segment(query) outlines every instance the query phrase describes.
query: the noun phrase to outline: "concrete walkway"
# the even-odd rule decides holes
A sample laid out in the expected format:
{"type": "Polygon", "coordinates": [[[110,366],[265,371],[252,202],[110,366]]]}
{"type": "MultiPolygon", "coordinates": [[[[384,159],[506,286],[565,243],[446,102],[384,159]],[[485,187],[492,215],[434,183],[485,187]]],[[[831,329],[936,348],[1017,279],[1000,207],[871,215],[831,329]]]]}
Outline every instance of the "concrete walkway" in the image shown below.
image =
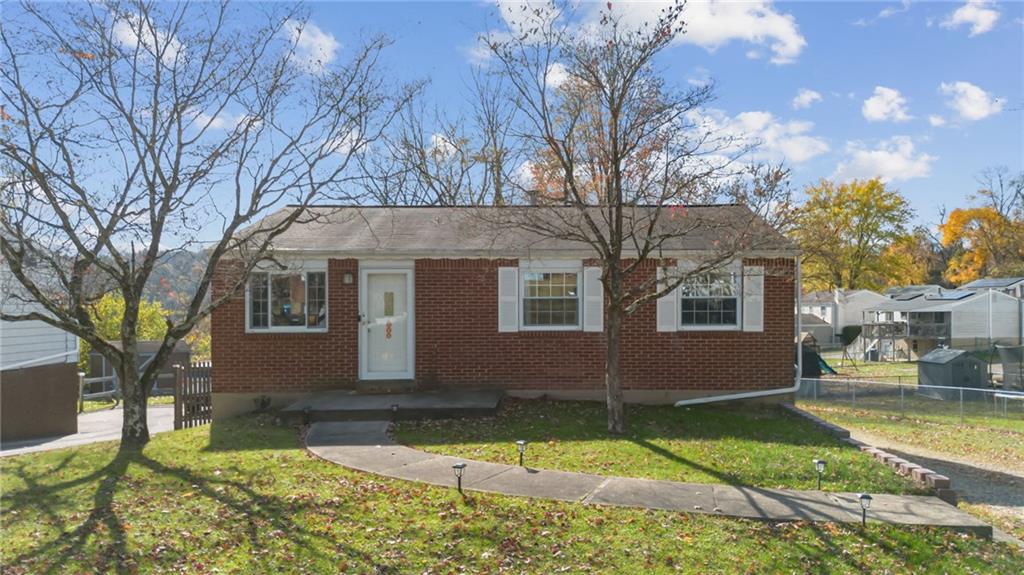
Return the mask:
{"type": "MultiPolygon", "coordinates": [[[[78,433],[64,436],[8,442],[3,443],[0,447],[0,457],[64,448],[120,439],[123,419],[123,409],[106,409],[80,414],[78,418],[78,433]]],[[[173,430],[174,414],[173,406],[169,405],[149,406],[147,412],[147,421],[150,434],[173,430]]]]}
{"type": "MultiPolygon", "coordinates": [[[[861,514],[857,494],[768,489],[712,484],[693,484],[525,468],[508,465],[467,460],[428,453],[397,444],[389,437],[387,421],[364,421],[360,422],[317,422],[310,427],[306,440],[307,450],[323,459],[354,469],[394,478],[422,482],[445,487],[455,487],[452,465],[458,462],[467,462],[462,486],[468,490],[596,504],[715,514],[734,517],[780,521],[859,522],[861,514]]],[[[872,494],[874,499],[868,515],[869,520],[898,524],[939,526],[991,538],[992,527],[934,497],[872,494]]]]}

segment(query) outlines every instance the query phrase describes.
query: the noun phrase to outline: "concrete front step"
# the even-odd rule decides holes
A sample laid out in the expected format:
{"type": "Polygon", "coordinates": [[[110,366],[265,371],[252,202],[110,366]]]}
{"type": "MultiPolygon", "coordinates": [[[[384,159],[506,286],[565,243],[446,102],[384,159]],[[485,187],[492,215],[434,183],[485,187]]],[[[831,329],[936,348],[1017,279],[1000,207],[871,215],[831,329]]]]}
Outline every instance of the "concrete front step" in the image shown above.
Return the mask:
{"type": "Polygon", "coordinates": [[[293,421],[322,422],[420,419],[437,419],[486,416],[495,414],[504,393],[497,390],[479,391],[447,391],[379,394],[367,394],[348,391],[335,391],[312,394],[284,408],[281,414],[293,421]]]}
{"type": "Polygon", "coordinates": [[[399,380],[360,380],[356,382],[356,391],[360,393],[382,394],[403,393],[411,393],[416,391],[417,384],[415,380],[409,379],[403,379],[399,380]]]}

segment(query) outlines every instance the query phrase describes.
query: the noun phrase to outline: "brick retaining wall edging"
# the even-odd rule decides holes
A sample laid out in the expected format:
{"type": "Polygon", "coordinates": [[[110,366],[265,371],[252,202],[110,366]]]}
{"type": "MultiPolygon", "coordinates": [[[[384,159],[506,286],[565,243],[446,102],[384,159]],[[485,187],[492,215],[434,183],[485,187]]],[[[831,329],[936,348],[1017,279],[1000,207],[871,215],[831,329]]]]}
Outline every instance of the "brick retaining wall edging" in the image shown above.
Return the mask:
{"type": "Polygon", "coordinates": [[[892,468],[896,473],[910,478],[921,486],[931,490],[941,499],[952,505],[956,505],[958,499],[956,491],[951,488],[951,480],[947,477],[917,464],[860,441],[852,438],[849,430],[826,421],[791,404],[783,404],[783,407],[792,413],[810,421],[843,442],[854,446],[892,468]]]}

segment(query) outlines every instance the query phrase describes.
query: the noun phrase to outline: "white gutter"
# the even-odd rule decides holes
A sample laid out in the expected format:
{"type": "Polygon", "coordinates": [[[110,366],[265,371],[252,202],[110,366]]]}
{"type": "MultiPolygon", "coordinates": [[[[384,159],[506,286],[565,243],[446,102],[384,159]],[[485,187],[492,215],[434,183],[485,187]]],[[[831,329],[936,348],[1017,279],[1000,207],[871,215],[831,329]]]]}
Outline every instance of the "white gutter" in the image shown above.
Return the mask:
{"type": "Polygon", "coordinates": [[[74,354],[79,354],[79,350],[72,350],[52,355],[39,358],[37,358],[6,366],[0,367],[0,370],[6,370],[15,369],[55,359],[62,358],[74,354]]]}
{"type": "Polygon", "coordinates": [[[802,348],[800,337],[802,326],[800,308],[801,310],[801,266],[799,256],[794,259],[796,263],[795,280],[796,314],[795,320],[797,351],[797,366],[794,385],[790,387],[720,395],[707,396],[677,401],[673,406],[678,407],[724,401],[729,401],[755,398],[792,393],[796,393],[800,389],[803,363],[802,348]]]}

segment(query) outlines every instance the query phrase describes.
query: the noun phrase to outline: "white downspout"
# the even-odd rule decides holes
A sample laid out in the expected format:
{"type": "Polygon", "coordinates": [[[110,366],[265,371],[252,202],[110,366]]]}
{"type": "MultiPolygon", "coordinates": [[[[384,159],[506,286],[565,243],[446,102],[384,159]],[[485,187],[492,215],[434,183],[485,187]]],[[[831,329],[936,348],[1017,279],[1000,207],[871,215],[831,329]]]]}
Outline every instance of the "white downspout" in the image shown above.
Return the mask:
{"type": "Polygon", "coordinates": [[[796,331],[795,338],[797,346],[797,364],[794,385],[790,387],[720,395],[707,396],[677,401],[673,406],[678,407],[708,403],[755,398],[792,393],[796,393],[800,389],[803,363],[802,350],[800,335],[802,327],[801,314],[801,268],[800,259],[798,255],[795,259],[795,294],[796,304],[795,325],[796,331]]]}

